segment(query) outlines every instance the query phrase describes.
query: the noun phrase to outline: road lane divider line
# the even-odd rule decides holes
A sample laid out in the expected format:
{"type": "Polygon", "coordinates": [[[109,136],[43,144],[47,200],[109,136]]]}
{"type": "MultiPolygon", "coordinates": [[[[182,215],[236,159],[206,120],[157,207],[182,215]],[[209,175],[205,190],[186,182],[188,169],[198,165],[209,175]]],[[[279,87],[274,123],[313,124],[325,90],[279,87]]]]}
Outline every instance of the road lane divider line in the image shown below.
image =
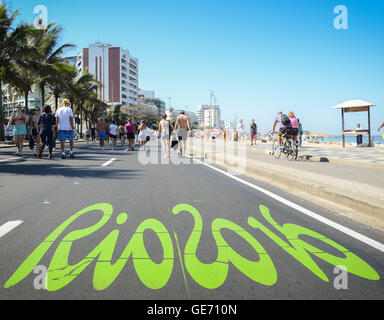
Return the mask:
{"type": "Polygon", "coordinates": [[[229,173],[208,164],[196,159],[192,159],[196,162],[203,165],[224,175],[232,179],[245,185],[262,193],[279,202],[296,210],[335,229],[376,249],[384,253],[384,244],[372,239],[357,232],[353,231],[353,230],[326,218],[314,212],[292,202],[267,190],[257,186],[251,183],[237,177],[229,173]]]}
{"type": "Polygon", "coordinates": [[[1,160],[0,159],[0,163],[3,162],[7,162],[15,160],[19,160],[22,158],[18,157],[13,157],[15,158],[9,158],[1,160]]]}
{"type": "Polygon", "coordinates": [[[0,227],[0,238],[1,238],[8,233],[23,223],[23,221],[18,220],[16,221],[12,221],[8,222],[1,226],[0,227]]]}
{"type": "Polygon", "coordinates": [[[108,161],[101,165],[101,167],[107,167],[108,166],[116,160],[116,158],[112,158],[112,159],[108,161]]]}

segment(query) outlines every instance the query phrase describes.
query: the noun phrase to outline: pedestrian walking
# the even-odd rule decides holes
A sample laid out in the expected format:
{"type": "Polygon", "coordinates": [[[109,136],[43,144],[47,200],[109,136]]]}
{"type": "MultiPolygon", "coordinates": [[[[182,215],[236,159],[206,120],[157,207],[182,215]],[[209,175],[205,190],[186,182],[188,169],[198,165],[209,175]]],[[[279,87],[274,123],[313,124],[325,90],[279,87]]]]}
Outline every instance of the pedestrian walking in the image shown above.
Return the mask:
{"type": "Polygon", "coordinates": [[[252,122],[250,126],[251,140],[251,146],[256,145],[257,143],[257,126],[254,119],[253,121],[252,119],[252,122]]]}
{"type": "Polygon", "coordinates": [[[65,144],[66,140],[69,140],[70,146],[70,158],[73,159],[74,157],[73,146],[74,148],[74,131],[75,133],[74,124],[73,110],[69,107],[71,106],[69,99],[65,99],[62,101],[62,105],[56,112],[56,124],[58,128],[59,139],[61,144],[62,159],[66,159],[65,144]]]}
{"type": "Polygon", "coordinates": [[[144,120],[141,120],[139,127],[138,126],[139,134],[138,136],[140,148],[141,150],[145,149],[145,146],[147,142],[147,127],[144,120]]]}
{"type": "Polygon", "coordinates": [[[34,110],[34,114],[31,116],[30,121],[31,135],[31,139],[33,139],[33,141],[36,147],[34,155],[36,158],[39,156],[40,148],[40,139],[38,122],[40,117],[40,109],[39,107],[35,107],[34,110]]]}
{"type": "Polygon", "coordinates": [[[136,127],[134,123],[132,123],[132,120],[128,120],[127,124],[125,126],[125,130],[128,142],[128,151],[135,151],[134,146],[135,148],[135,141],[136,127]]]}
{"type": "Polygon", "coordinates": [[[186,143],[189,135],[193,134],[192,133],[190,121],[190,117],[186,116],[184,111],[181,111],[176,121],[174,130],[176,131],[176,135],[179,142],[179,152],[181,156],[184,156],[186,151],[186,143]]]}
{"type": "Polygon", "coordinates": [[[245,127],[243,121],[244,120],[240,120],[240,121],[237,127],[238,139],[239,142],[245,143],[246,141],[246,132],[245,127]]]}
{"type": "Polygon", "coordinates": [[[126,132],[125,134],[125,129],[124,125],[120,125],[118,129],[119,137],[121,144],[121,146],[124,146],[125,142],[126,132]]]}
{"type": "Polygon", "coordinates": [[[116,121],[112,121],[112,124],[110,124],[109,129],[109,133],[112,143],[113,150],[116,150],[117,139],[118,131],[117,133],[118,127],[116,124],[116,121]]]}
{"type": "Polygon", "coordinates": [[[164,153],[164,158],[168,158],[170,153],[170,137],[171,127],[170,121],[167,120],[167,115],[163,113],[162,119],[164,119],[160,122],[159,127],[158,134],[159,138],[161,141],[162,149],[164,153]]]}
{"type": "Polygon", "coordinates": [[[39,151],[39,158],[42,158],[45,147],[48,146],[49,154],[49,159],[54,159],[53,152],[53,139],[56,135],[55,133],[56,123],[56,119],[52,112],[51,106],[46,105],[43,110],[44,113],[39,117],[38,124],[39,128],[39,133],[41,140],[42,144],[39,151]]]}
{"type": "Polygon", "coordinates": [[[176,151],[177,151],[179,146],[179,142],[177,137],[175,128],[176,122],[177,121],[173,121],[170,128],[171,130],[170,138],[171,144],[171,148],[176,151]]]}
{"type": "Polygon", "coordinates": [[[109,146],[110,144],[110,131],[109,133],[110,123],[108,122],[106,122],[106,138],[105,142],[106,146],[109,146]]]}
{"type": "Polygon", "coordinates": [[[107,124],[104,119],[105,118],[100,118],[98,123],[97,124],[96,128],[98,132],[99,136],[100,150],[104,150],[105,141],[107,138],[107,124]]]}
{"type": "Polygon", "coordinates": [[[17,155],[21,157],[23,157],[23,149],[24,141],[25,137],[27,134],[26,124],[28,120],[28,116],[24,114],[23,109],[21,105],[17,105],[17,110],[12,116],[8,123],[7,128],[8,130],[11,125],[15,126],[14,127],[13,134],[15,143],[17,148],[17,155]]]}
{"type": "Polygon", "coordinates": [[[90,131],[88,128],[86,131],[86,141],[88,145],[90,138],[91,133],[90,135],[90,131]]]}
{"type": "Polygon", "coordinates": [[[298,136],[298,142],[300,149],[302,146],[302,141],[303,133],[304,133],[302,124],[299,118],[298,120],[299,133],[298,136]]]}
{"type": "Polygon", "coordinates": [[[93,142],[96,141],[96,129],[94,125],[92,125],[91,130],[91,138],[93,142]]]}

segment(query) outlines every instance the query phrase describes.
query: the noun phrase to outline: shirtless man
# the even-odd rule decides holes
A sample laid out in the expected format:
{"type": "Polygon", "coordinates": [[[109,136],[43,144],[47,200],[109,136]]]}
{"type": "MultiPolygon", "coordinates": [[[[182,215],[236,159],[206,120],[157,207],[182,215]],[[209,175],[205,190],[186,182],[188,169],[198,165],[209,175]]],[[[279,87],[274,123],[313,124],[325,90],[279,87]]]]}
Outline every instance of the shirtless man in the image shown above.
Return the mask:
{"type": "Polygon", "coordinates": [[[180,153],[182,157],[183,156],[185,155],[186,147],[186,142],[188,138],[188,132],[190,136],[192,132],[191,130],[190,117],[186,116],[184,111],[182,111],[177,119],[174,129],[176,130],[176,135],[178,139],[180,148],[181,149],[180,153]]]}
{"type": "Polygon", "coordinates": [[[99,134],[100,145],[100,149],[103,150],[104,150],[104,144],[107,137],[107,124],[104,119],[105,118],[100,118],[98,123],[97,124],[96,128],[99,134]]]}

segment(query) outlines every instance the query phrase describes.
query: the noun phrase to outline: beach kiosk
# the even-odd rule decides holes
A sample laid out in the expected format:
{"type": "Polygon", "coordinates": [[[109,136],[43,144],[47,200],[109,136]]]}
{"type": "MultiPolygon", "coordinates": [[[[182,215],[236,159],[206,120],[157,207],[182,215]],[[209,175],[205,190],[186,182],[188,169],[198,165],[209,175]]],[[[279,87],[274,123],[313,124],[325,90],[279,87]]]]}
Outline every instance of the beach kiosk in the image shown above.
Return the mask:
{"type": "Polygon", "coordinates": [[[342,119],[342,129],[343,147],[345,147],[345,135],[369,135],[369,141],[368,146],[371,147],[372,145],[371,137],[370,108],[376,105],[362,100],[351,100],[335,106],[331,108],[336,109],[341,109],[342,119]],[[345,130],[345,123],[344,119],[345,113],[350,113],[354,112],[368,112],[368,130],[345,130]]]}

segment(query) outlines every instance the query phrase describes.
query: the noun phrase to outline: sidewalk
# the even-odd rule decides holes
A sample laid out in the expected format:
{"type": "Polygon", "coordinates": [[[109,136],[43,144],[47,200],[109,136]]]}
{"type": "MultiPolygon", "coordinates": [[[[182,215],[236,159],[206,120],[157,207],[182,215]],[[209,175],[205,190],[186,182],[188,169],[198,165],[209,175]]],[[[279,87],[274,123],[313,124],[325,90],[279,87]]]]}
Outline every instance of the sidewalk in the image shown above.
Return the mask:
{"type": "MultiPolygon", "coordinates": [[[[349,165],[376,167],[384,167],[384,147],[366,148],[350,147],[342,148],[341,146],[333,145],[329,145],[304,143],[299,155],[303,157],[303,159],[314,161],[341,163],[349,165]]],[[[252,150],[257,151],[261,151],[269,154],[273,146],[269,143],[258,143],[257,146],[252,147],[252,150]]]]}
{"type": "MultiPolygon", "coordinates": [[[[296,161],[288,161],[283,157],[277,161],[272,155],[267,154],[271,149],[271,144],[263,144],[255,147],[247,146],[246,151],[246,166],[245,175],[272,185],[301,198],[317,204],[340,214],[380,230],[384,230],[384,150],[353,149],[349,148],[341,150],[337,147],[305,146],[300,154],[302,158],[296,161]]],[[[208,160],[215,164],[212,152],[208,152],[195,145],[189,150],[196,158],[208,160]]],[[[236,167],[230,166],[226,163],[222,163],[218,166],[234,169],[236,172],[236,167]]],[[[203,148],[208,150],[212,143],[205,140],[203,148]]]]}

